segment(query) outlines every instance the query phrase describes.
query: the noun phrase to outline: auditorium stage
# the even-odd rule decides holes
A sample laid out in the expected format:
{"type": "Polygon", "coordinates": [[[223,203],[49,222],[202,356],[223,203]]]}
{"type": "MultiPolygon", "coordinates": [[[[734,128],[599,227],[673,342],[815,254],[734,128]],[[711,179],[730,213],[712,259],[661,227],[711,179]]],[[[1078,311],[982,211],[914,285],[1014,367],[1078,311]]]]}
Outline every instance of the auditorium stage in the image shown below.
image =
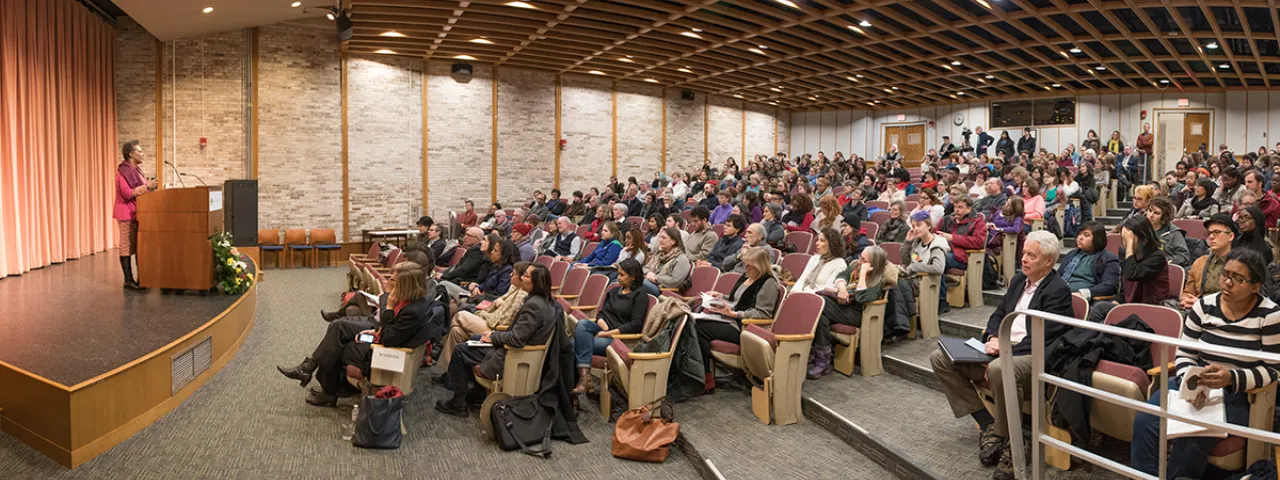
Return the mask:
{"type": "Polygon", "coordinates": [[[232,358],[252,327],[257,300],[257,285],[243,295],[162,295],[157,288],[146,292],[124,291],[118,258],[113,250],[0,280],[0,300],[5,314],[0,317],[0,407],[0,429],[67,466],[74,468],[141,430],[178,405],[232,358]]]}

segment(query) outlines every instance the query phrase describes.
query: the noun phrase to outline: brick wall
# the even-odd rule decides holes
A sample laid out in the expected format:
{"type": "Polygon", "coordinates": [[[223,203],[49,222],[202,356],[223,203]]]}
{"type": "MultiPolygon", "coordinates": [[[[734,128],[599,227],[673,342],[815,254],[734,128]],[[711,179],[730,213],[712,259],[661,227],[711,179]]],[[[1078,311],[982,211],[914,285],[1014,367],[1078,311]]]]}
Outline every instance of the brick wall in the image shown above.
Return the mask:
{"type": "Polygon", "coordinates": [[[386,55],[353,55],[348,58],[348,145],[350,222],[351,238],[358,239],[362,230],[411,225],[422,211],[421,115],[422,75],[423,63],[421,59],[386,55]]]}
{"type": "Polygon", "coordinates": [[[529,201],[534,190],[541,190],[549,196],[555,177],[555,73],[509,68],[502,68],[498,77],[498,198],[505,207],[529,201]]]}
{"type": "Polygon", "coordinates": [[[708,150],[712,165],[719,167],[723,165],[728,157],[733,157],[741,166],[742,148],[742,115],[743,101],[719,96],[710,96],[709,101],[709,108],[708,117],[709,131],[708,135],[709,141],[708,150]]]}
{"type": "Polygon", "coordinates": [[[776,113],[777,127],[777,150],[771,153],[775,154],[779,151],[786,153],[790,151],[790,127],[791,115],[786,111],[780,110],[776,113]]]}
{"type": "Polygon", "coordinates": [[[681,99],[681,88],[666,89],[667,101],[667,170],[673,172],[689,172],[701,167],[704,159],[704,95],[698,94],[693,102],[681,99]]]}
{"type": "Polygon", "coordinates": [[[197,186],[201,180],[209,185],[220,185],[227,179],[249,178],[250,174],[246,169],[246,99],[245,82],[246,62],[249,56],[247,35],[245,29],[167,42],[164,51],[163,74],[165,159],[170,161],[187,177],[177,178],[172,168],[166,171],[165,180],[170,185],[197,186]],[[199,140],[203,137],[209,141],[204,149],[200,147],[199,140]]]}
{"type": "Polygon", "coordinates": [[[586,190],[593,186],[604,186],[612,172],[612,98],[611,81],[604,78],[582,75],[563,75],[562,80],[562,136],[569,142],[561,157],[562,191],[586,190]]]}
{"type": "Polygon", "coordinates": [[[492,66],[475,63],[471,80],[463,83],[452,78],[450,62],[429,62],[428,67],[428,145],[429,205],[433,216],[443,217],[449,209],[461,210],[464,199],[473,199],[479,211],[484,211],[490,201],[492,137],[492,66]]]}
{"type": "Polygon", "coordinates": [[[259,37],[259,223],[262,228],[290,227],[299,228],[329,227],[336,229],[342,238],[341,95],[341,60],[337,42],[332,30],[283,25],[261,27],[259,37]]]}
{"type": "Polygon", "coordinates": [[[623,179],[634,175],[642,182],[652,180],[655,173],[661,169],[662,121],[662,87],[646,83],[622,82],[617,85],[618,140],[618,178],[623,179]]]}
{"type": "Polygon", "coordinates": [[[756,155],[771,155],[775,153],[774,146],[774,115],[775,107],[765,105],[748,103],[746,107],[746,158],[738,161],[743,162],[748,161],[756,155]]]}
{"type": "MultiPolygon", "coordinates": [[[[142,167],[147,177],[156,176],[155,160],[156,139],[155,116],[155,99],[157,40],[130,18],[121,18],[114,46],[117,117],[118,147],[130,140],[139,140],[142,147],[149,157],[142,167]]],[[[115,162],[121,161],[122,157],[116,156],[115,162]]]]}

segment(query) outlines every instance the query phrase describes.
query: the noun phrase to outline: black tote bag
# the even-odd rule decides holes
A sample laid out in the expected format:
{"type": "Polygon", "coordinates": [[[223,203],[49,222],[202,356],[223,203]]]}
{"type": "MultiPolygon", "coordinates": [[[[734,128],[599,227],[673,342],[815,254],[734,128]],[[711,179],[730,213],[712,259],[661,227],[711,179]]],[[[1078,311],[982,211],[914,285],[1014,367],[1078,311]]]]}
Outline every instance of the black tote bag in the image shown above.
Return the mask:
{"type": "Polygon", "coordinates": [[[365,448],[390,449],[396,449],[400,447],[402,440],[402,427],[403,396],[386,399],[381,399],[374,396],[364,396],[361,401],[352,441],[354,446],[365,448]]]}

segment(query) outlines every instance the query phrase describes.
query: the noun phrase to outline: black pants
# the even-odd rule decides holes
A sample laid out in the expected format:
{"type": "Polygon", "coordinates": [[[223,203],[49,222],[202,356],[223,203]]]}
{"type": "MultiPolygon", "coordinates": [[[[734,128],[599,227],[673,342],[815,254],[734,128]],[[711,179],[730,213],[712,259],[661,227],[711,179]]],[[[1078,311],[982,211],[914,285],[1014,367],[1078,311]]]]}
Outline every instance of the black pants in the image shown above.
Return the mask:
{"type": "Polygon", "coordinates": [[[311,355],[311,359],[317,364],[316,378],[327,393],[336,394],[345,378],[345,365],[360,365],[367,360],[370,350],[369,344],[355,344],[356,335],[363,330],[371,329],[375,326],[372,317],[354,317],[348,316],[330,322],[325,335],[311,355]]]}
{"type": "MultiPolygon", "coordinates": [[[[446,373],[444,387],[456,393],[464,393],[470,390],[474,382],[473,367],[479,364],[498,347],[471,347],[464,343],[459,343],[454,351],[446,373]]],[[[470,338],[477,341],[481,335],[474,335],[470,338]]]]}
{"type": "Polygon", "coordinates": [[[701,352],[706,373],[710,373],[712,368],[713,361],[711,351],[711,342],[714,340],[720,340],[736,344],[740,344],[740,336],[741,332],[736,325],[717,321],[701,321],[697,323],[698,341],[701,352]]]}
{"type": "Polygon", "coordinates": [[[813,347],[829,347],[831,343],[831,336],[830,329],[833,324],[840,324],[861,327],[862,315],[862,305],[852,302],[848,304],[841,304],[834,298],[823,296],[825,306],[819,318],[813,342],[813,347]]]}

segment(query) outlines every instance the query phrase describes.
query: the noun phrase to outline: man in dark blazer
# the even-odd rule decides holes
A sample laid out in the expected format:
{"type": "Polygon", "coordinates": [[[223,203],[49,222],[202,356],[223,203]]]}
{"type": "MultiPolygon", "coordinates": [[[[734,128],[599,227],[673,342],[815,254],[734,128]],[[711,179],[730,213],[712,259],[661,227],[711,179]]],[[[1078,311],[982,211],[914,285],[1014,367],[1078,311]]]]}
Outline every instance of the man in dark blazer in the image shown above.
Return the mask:
{"type": "Polygon", "coordinates": [[[486,253],[479,247],[484,234],[480,228],[476,227],[467,228],[466,233],[458,248],[465,248],[466,252],[459,263],[442,274],[440,280],[462,286],[466,283],[472,283],[482,281],[488,274],[488,264],[486,253]]]}
{"type": "MultiPolygon", "coordinates": [[[[1007,440],[1009,434],[1005,401],[1005,388],[1019,388],[1003,385],[1002,370],[1009,367],[1014,370],[1016,382],[1028,396],[1031,371],[1031,321],[1022,314],[1013,319],[1011,358],[997,359],[988,364],[955,363],[940,348],[931,358],[934,374],[939,379],[956,418],[971,415],[981,428],[980,445],[980,463],[989,466],[998,463],[992,479],[1014,479],[1012,462],[1007,440]],[[988,384],[995,400],[996,412],[987,412],[974,386],[984,383],[988,384]]],[[[1060,252],[1060,244],[1054,235],[1045,230],[1027,234],[1022,261],[1022,272],[1013,277],[1007,292],[991,316],[983,335],[986,352],[991,355],[999,355],[999,331],[1001,323],[1008,313],[1021,309],[1035,310],[1072,317],[1071,292],[1063,278],[1053,271],[1060,252]]],[[[1071,327],[1045,320],[1045,345],[1050,344],[1071,327]]]]}

